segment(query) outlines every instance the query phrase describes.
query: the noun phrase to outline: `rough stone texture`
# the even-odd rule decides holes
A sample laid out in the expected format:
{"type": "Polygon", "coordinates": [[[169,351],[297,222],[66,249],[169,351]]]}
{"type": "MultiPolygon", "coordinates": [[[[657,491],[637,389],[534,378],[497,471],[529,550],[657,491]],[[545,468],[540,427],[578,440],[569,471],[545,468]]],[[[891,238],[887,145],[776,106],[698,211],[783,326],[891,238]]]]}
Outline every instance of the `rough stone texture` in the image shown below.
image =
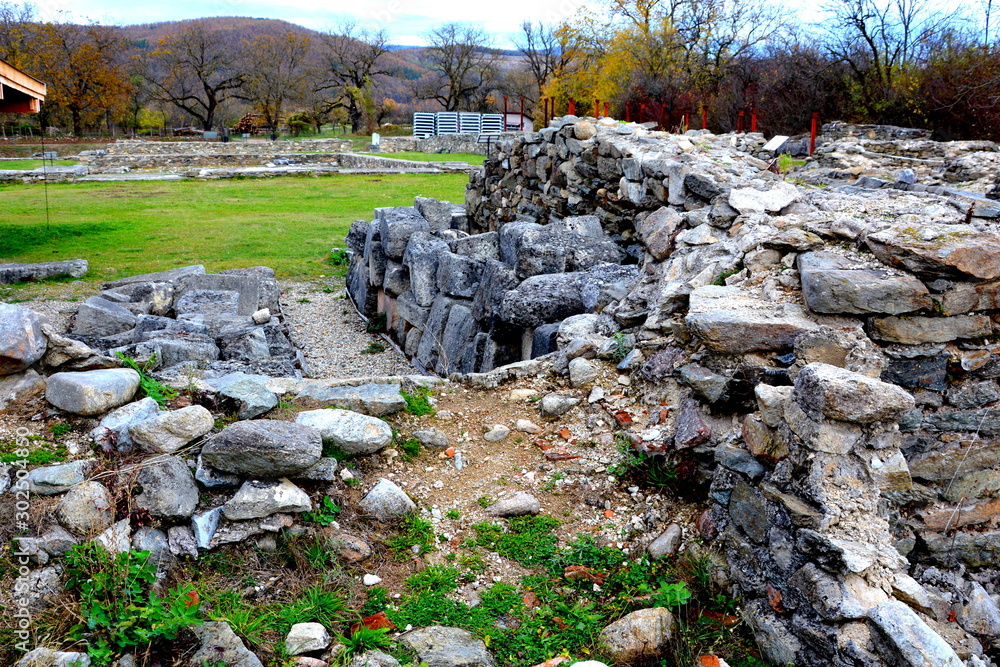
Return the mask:
{"type": "Polygon", "coordinates": [[[676,554],[680,547],[683,537],[683,530],[677,523],[671,523],[667,528],[648,545],[646,550],[650,557],[654,559],[676,554]]]}
{"type": "Polygon", "coordinates": [[[800,307],[791,303],[777,303],[762,301],[736,288],[707,285],[691,292],[689,312],[685,319],[688,329],[714,351],[723,354],[736,354],[759,350],[778,350],[792,347],[797,337],[817,326],[800,307]]]}
{"type": "Polygon", "coordinates": [[[293,625],[285,639],[285,650],[290,655],[297,655],[325,649],[331,644],[331,636],[322,624],[310,622],[308,623],[298,623],[293,625]]]}
{"type": "Polygon", "coordinates": [[[19,282],[39,281],[59,277],[81,278],[89,271],[89,264],[85,259],[32,263],[14,263],[0,264],[0,284],[7,284],[19,282]]]}
{"type": "Polygon", "coordinates": [[[57,508],[57,513],[61,524],[70,531],[77,534],[87,536],[95,535],[111,526],[113,518],[113,510],[110,493],[101,483],[89,481],[74,487],[63,496],[57,508]]]}
{"type": "Polygon", "coordinates": [[[113,555],[124,553],[130,550],[131,546],[131,529],[129,519],[122,519],[104,531],[95,538],[95,542],[103,546],[106,551],[113,555]]]}
{"type": "Polygon", "coordinates": [[[584,312],[584,308],[580,291],[579,275],[571,273],[532,276],[524,281],[515,289],[508,292],[504,295],[497,314],[500,319],[514,327],[534,327],[563,320],[567,317],[584,312]]]}
{"type": "Polygon", "coordinates": [[[413,431],[412,435],[424,446],[441,449],[445,449],[449,446],[450,442],[448,435],[442,429],[433,428],[418,429],[413,431]]]}
{"type": "Polygon", "coordinates": [[[371,650],[353,657],[348,667],[399,667],[400,663],[393,657],[376,650],[371,650]]]}
{"type": "Polygon", "coordinates": [[[728,204],[742,214],[748,214],[756,212],[767,212],[776,213],[790,204],[799,196],[798,190],[793,184],[782,181],[767,190],[758,190],[754,188],[735,188],[729,192],[728,204]]]}
{"type": "Polygon", "coordinates": [[[45,378],[32,369],[22,372],[4,376],[0,376],[0,411],[14,410],[29,400],[44,393],[46,382],[45,378]]]}
{"type": "Polygon", "coordinates": [[[54,495],[66,492],[76,485],[86,480],[89,472],[95,465],[96,460],[90,459],[62,464],[35,468],[29,471],[27,478],[30,493],[41,495],[54,495]]]}
{"type": "MultiPolygon", "coordinates": [[[[91,667],[91,657],[85,653],[57,651],[46,647],[39,647],[25,653],[16,664],[15,667],[91,667]]],[[[1,270],[4,265],[0,265],[1,270]]]]}
{"type": "Polygon", "coordinates": [[[69,372],[57,373],[49,377],[46,388],[46,399],[53,405],[67,412],[85,416],[99,415],[130,401],[138,388],[140,380],[139,374],[131,369],[109,369],[80,372],[69,372]]]}
{"type": "Polygon", "coordinates": [[[217,664],[221,662],[228,667],[264,667],[260,661],[245,645],[226,622],[206,622],[200,625],[191,626],[191,630],[197,638],[200,644],[198,649],[190,659],[188,664],[192,667],[200,667],[205,664],[217,664]]]}
{"type": "Polygon", "coordinates": [[[139,422],[129,427],[130,439],[147,451],[153,452],[172,453],[211,431],[214,426],[214,420],[211,413],[203,406],[193,405],[174,411],[160,413],[156,416],[139,422]]]}
{"type": "Polygon", "coordinates": [[[553,393],[544,395],[540,402],[540,409],[542,417],[556,417],[566,413],[581,402],[579,398],[553,393]]]}
{"type": "Polygon", "coordinates": [[[804,408],[815,410],[832,419],[848,422],[866,424],[874,422],[894,422],[915,406],[911,395],[895,386],[840,368],[826,364],[814,363],[803,368],[796,379],[794,397],[804,408]]]}
{"type": "Polygon", "coordinates": [[[333,409],[323,409],[301,412],[296,416],[295,423],[318,429],[324,443],[333,444],[346,454],[372,454],[387,446],[392,440],[392,428],[383,420],[347,410],[333,409]]]}
{"type": "Polygon", "coordinates": [[[486,431],[483,435],[483,439],[489,442],[499,442],[507,438],[510,433],[510,429],[506,426],[501,424],[495,424],[486,431]]]}
{"type": "Polygon", "coordinates": [[[674,617],[668,610],[658,607],[634,611],[603,629],[600,634],[601,640],[607,647],[614,664],[627,664],[644,657],[652,657],[662,654],[669,645],[673,631],[674,617]]]}
{"type": "Polygon", "coordinates": [[[382,521],[386,521],[400,518],[417,510],[416,506],[401,488],[387,479],[380,479],[376,485],[362,498],[359,505],[364,512],[382,521]]]}
{"type": "Polygon", "coordinates": [[[15,304],[0,303],[0,376],[13,374],[24,370],[41,359],[45,353],[47,342],[41,327],[41,319],[31,310],[15,304]]]}
{"type": "Polygon", "coordinates": [[[910,667],[924,667],[931,665],[938,667],[963,667],[963,663],[948,644],[919,618],[914,611],[901,602],[893,600],[877,606],[869,612],[868,617],[878,631],[881,642],[902,660],[900,664],[910,667]]]}
{"type": "Polygon", "coordinates": [[[89,298],[82,304],[77,312],[72,329],[73,334],[103,337],[121,333],[131,330],[137,323],[137,316],[122,305],[102,296],[94,296],[89,298]]]}
{"type": "Polygon", "coordinates": [[[927,343],[942,343],[960,339],[981,338],[992,334],[992,324],[989,316],[977,315],[958,315],[960,316],[935,318],[927,317],[903,317],[873,318],[872,323],[872,332],[874,337],[884,341],[912,345],[927,343]]]}
{"type": "Polygon", "coordinates": [[[594,382],[598,379],[598,375],[597,371],[591,362],[581,357],[571,360],[568,367],[569,372],[570,382],[573,387],[580,387],[594,382]]]}
{"type": "Polygon", "coordinates": [[[115,450],[120,451],[128,451],[134,444],[129,431],[130,427],[155,417],[160,413],[159,406],[154,399],[147,397],[140,400],[123,406],[114,410],[103,417],[99,425],[91,430],[89,434],[93,441],[107,451],[115,450]]]}
{"type": "Polygon", "coordinates": [[[394,384],[365,384],[358,387],[346,386],[324,386],[318,384],[307,387],[297,394],[296,402],[308,405],[331,405],[376,417],[388,416],[405,409],[406,403],[401,394],[401,386],[394,384]]]}
{"type": "Polygon", "coordinates": [[[350,534],[337,532],[327,527],[321,533],[329,548],[333,551],[343,560],[353,563],[364,561],[372,555],[371,546],[363,538],[350,534]]]}
{"type": "Polygon", "coordinates": [[[410,631],[400,636],[399,640],[405,648],[415,653],[417,662],[425,663],[430,667],[494,667],[495,661],[483,642],[477,639],[469,632],[463,629],[440,626],[431,626],[410,631]]]}
{"type": "Polygon", "coordinates": [[[867,236],[866,243],[871,250],[883,263],[932,278],[945,277],[968,277],[981,280],[990,280],[1000,277],[1000,235],[989,232],[982,232],[969,225],[945,225],[924,223],[917,227],[907,224],[899,224],[867,236]]]}
{"type": "Polygon", "coordinates": [[[530,514],[537,514],[542,510],[539,501],[532,495],[526,492],[520,491],[501,499],[486,509],[486,513],[491,516],[501,517],[520,516],[530,514]]]}
{"type": "Polygon", "coordinates": [[[319,431],[303,425],[271,420],[253,420],[235,423],[227,427],[202,448],[202,458],[207,465],[218,470],[243,475],[270,478],[299,473],[317,463],[322,455],[322,441],[319,431]]]}
{"type": "Polygon", "coordinates": [[[799,255],[798,263],[802,284],[802,294],[808,308],[816,313],[851,313],[856,314],[881,313],[895,315],[931,308],[932,304],[927,288],[922,282],[909,275],[895,275],[888,271],[860,267],[843,256],[828,252],[810,252],[799,255]]]}
{"type": "Polygon", "coordinates": [[[240,520],[264,518],[276,513],[304,512],[312,510],[311,501],[306,493],[286,479],[278,481],[263,481],[251,480],[244,483],[234,496],[223,507],[223,513],[228,520],[240,520]]]}
{"type": "Polygon", "coordinates": [[[139,466],[137,481],[142,488],[142,493],[135,498],[135,502],[138,507],[148,509],[151,515],[165,517],[188,517],[193,514],[199,500],[199,491],[191,470],[183,460],[174,456],[157,456],[144,460],[139,466]]]}
{"type": "Polygon", "coordinates": [[[278,401],[277,396],[266,388],[265,383],[266,377],[248,375],[244,373],[232,373],[208,382],[216,388],[221,396],[236,403],[238,407],[237,416],[239,420],[253,419],[262,415],[277,406],[278,401]]]}

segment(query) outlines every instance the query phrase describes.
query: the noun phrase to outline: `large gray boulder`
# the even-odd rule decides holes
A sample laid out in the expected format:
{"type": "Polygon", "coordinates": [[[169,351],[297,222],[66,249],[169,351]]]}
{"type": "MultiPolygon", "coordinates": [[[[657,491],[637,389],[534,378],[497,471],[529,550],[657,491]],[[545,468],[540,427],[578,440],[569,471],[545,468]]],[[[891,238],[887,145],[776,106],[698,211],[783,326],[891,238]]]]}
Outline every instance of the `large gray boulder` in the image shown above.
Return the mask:
{"type": "Polygon", "coordinates": [[[608,237],[604,235],[595,216],[593,220],[599,233],[595,234],[593,229],[584,224],[562,221],[552,223],[539,229],[527,229],[517,238],[513,268],[520,279],[543,274],[579,272],[601,263],[621,263],[625,253],[608,237]]]}
{"type": "Polygon", "coordinates": [[[309,383],[296,395],[295,402],[305,405],[333,406],[377,417],[387,416],[403,410],[407,405],[401,393],[400,384],[375,384],[371,383],[358,386],[325,386],[319,383],[309,383]]]}
{"type": "Polygon", "coordinates": [[[91,667],[91,659],[88,654],[80,652],[67,652],[54,650],[46,647],[38,647],[24,654],[14,667],[91,667]]]}
{"type": "Polygon", "coordinates": [[[318,462],[322,454],[322,444],[320,432],[312,427],[287,422],[267,420],[240,421],[227,427],[202,448],[202,457],[205,464],[220,471],[249,476],[271,478],[300,473],[318,462]]]}
{"type": "Polygon", "coordinates": [[[409,276],[411,287],[410,291],[418,305],[422,307],[430,307],[438,291],[437,282],[437,274],[440,254],[449,250],[446,242],[422,231],[417,231],[409,239],[401,261],[409,268],[409,276]]]}
{"type": "Polygon", "coordinates": [[[332,444],[347,454],[373,454],[386,446],[393,440],[392,428],[383,420],[351,411],[338,409],[322,409],[302,412],[296,415],[295,422],[318,430],[324,443],[332,444]]]}
{"type": "Polygon", "coordinates": [[[308,494],[286,479],[278,481],[249,480],[244,483],[234,496],[223,507],[223,513],[228,520],[241,520],[263,518],[279,512],[285,513],[310,511],[312,507],[308,494]]]}
{"type": "Polygon", "coordinates": [[[127,403],[133,398],[139,386],[141,376],[133,369],[105,369],[82,372],[67,372],[57,373],[49,377],[46,387],[45,397],[51,404],[64,411],[85,416],[90,416],[102,414],[127,403]]]}
{"type": "Polygon", "coordinates": [[[400,643],[415,654],[417,662],[425,663],[430,667],[493,667],[496,663],[483,642],[464,629],[441,626],[432,626],[413,630],[400,636],[400,643]]]}
{"type": "Polygon", "coordinates": [[[192,626],[191,630],[199,641],[199,648],[189,660],[187,664],[193,667],[202,667],[206,664],[215,665],[221,663],[229,667],[264,667],[260,661],[245,645],[226,622],[207,622],[201,625],[192,626]]]}
{"type": "Polygon", "coordinates": [[[738,354],[761,350],[778,350],[792,348],[797,337],[817,326],[797,304],[790,302],[779,303],[764,301],[737,288],[709,285],[695,289],[691,294],[689,309],[685,322],[689,330],[715,352],[723,354],[738,354]]]}
{"type": "Polygon", "coordinates": [[[839,367],[821,363],[813,363],[804,367],[796,378],[793,398],[805,409],[819,412],[831,419],[848,422],[865,424],[875,422],[894,422],[915,407],[913,396],[898,387],[839,367]]]}
{"type": "Polygon", "coordinates": [[[382,247],[386,256],[390,259],[398,261],[402,259],[411,236],[418,232],[430,232],[431,228],[429,224],[414,207],[396,207],[394,208],[381,208],[375,210],[375,221],[378,225],[378,229],[382,247]]]}
{"type": "Polygon", "coordinates": [[[168,282],[139,282],[122,285],[113,290],[103,292],[102,296],[109,299],[112,295],[128,299],[122,305],[138,315],[143,314],[151,314],[157,316],[165,316],[172,310],[174,298],[174,289],[172,284],[168,282]]]}
{"type": "Polygon", "coordinates": [[[1000,234],[993,232],[983,232],[970,225],[956,224],[922,224],[917,226],[907,223],[898,223],[886,229],[867,236],[865,240],[870,250],[883,263],[932,278],[945,277],[962,277],[983,280],[990,280],[1000,277],[1000,234]]]}
{"type": "Polygon", "coordinates": [[[125,332],[135,327],[137,320],[136,315],[120,304],[99,296],[95,296],[87,299],[78,309],[72,330],[76,334],[103,337],[125,332]]]}
{"type": "Polygon", "coordinates": [[[267,412],[277,406],[278,401],[277,396],[265,386],[266,376],[250,375],[243,373],[231,373],[222,377],[206,381],[218,390],[220,396],[233,402],[237,405],[237,416],[239,420],[253,419],[267,412]]]}
{"type": "Polygon", "coordinates": [[[84,482],[95,465],[95,460],[89,459],[55,465],[35,468],[29,471],[27,478],[30,492],[39,495],[54,495],[66,492],[75,486],[84,482]]]}
{"type": "Polygon", "coordinates": [[[57,515],[62,526],[77,535],[94,536],[112,526],[114,514],[111,496],[106,487],[96,481],[88,481],[74,487],[62,497],[57,508],[57,515]]]}
{"type": "Polygon", "coordinates": [[[896,600],[891,600],[875,607],[868,612],[868,618],[878,633],[876,643],[884,648],[885,652],[894,656],[896,664],[906,667],[922,667],[930,665],[937,667],[963,667],[963,663],[953,649],[935,632],[907,605],[896,600]]]}
{"type": "Polygon", "coordinates": [[[81,278],[89,271],[89,264],[85,259],[19,264],[15,263],[0,264],[0,284],[7,284],[19,282],[39,281],[59,277],[81,278]]]}
{"type": "Polygon", "coordinates": [[[128,427],[130,438],[146,451],[155,452],[172,453],[196,439],[210,432],[214,425],[214,420],[210,412],[202,406],[193,405],[174,411],[164,412],[128,427]]]}
{"type": "Polygon", "coordinates": [[[660,655],[668,648],[673,634],[674,617],[668,610],[660,607],[636,610],[604,628],[600,634],[601,641],[607,648],[614,664],[629,664],[644,657],[660,655]]]}
{"type": "Polygon", "coordinates": [[[46,338],[42,331],[40,318],[32,311],[19,305],[0,303],[0,376],[13,374],[24,370],[42,358],[46,350],[46,338]]]}
{"type": "Polygon", "coordinates": [[[159,406],[154,399],[147,397],[138,401],[127,404],[112,411],[103,417],[99,425],[91,430],[89,434],[92,440],[106,451],[116,450],[121,451],[128,451],[133,445],[129,430],[133,426],[157,416],[160,412],[159,406]]]}
{"type": "Polygon", "coordinates": [[[887,270],[867,268],[839,254],[828,252],[810,252],[799,255],[798,263],[802,284],[803,297],[810,311],[821,313],[846,313],[857,314],[880,313],[895,315],[930,308],[932,304],[926,287],[922,282],[907,274],[895,274],[887,270]]]}
{"type": "Polygon", "coordinates": [[[364,512],[380,520],[386,521],[401,518],[417,510],[413,502],[401,488],[392,482],[383,478],[363,497],[359,504],[364,512]]]}
{"type": "Polygon", "coordinates": [[[584,312],[578,273],[555,273],[557,274],[536,275],[525,280],[516,288],[507,292],[503,297],[497,312],[499,319],[514,327],[533,328],[544,324],[558,322],[570,316],[584,312]]]}
{"type": "Polygon", "coordinates": [[[151,515],[162,517],[189,517],[193,514],[199,500],[199,491],[193,475],[186,462],[175,456],[157,456],[145,460],[139,464],[138,483],[142,488],[142,493],[135,498],[136,506],[149,510],[151,515]]]}

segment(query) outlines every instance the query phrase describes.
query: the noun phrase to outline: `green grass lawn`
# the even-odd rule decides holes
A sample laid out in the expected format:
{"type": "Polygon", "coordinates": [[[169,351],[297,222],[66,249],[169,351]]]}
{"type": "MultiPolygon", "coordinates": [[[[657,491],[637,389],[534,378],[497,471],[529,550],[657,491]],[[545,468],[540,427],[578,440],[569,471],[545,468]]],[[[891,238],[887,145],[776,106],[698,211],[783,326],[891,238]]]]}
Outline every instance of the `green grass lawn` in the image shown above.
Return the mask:
{"type": "Polygon", "coordinates": [[[78,161],[72,160],[65,160],[45,161],[38,159],[35,160],[30,159],[26,160],[0,160],[0,170],[24,170],[35,169],[44,166],[74,166],[78,164],[78,161]]]}
{"type": "Polygon", "coordinates": [[[380,157],[384,157],[408,160],[434,162],[460,161],[475,165],[482,165],[485,159],[484,155],[461,153],[431,153],[409,152],[400,152],[396,153],[362,153],[368,155],[374,155],[380,157]]]}
{"type": "Polygon", "coordinates": [[[281,277],[304,277],[334,272],[327,260],[331,247],[341,244],[353,220],[371,220],[375,207],[411,205],[415,194],[463,203],[466,174],[416,174],[412,175],[334,175],[320,178],[296,177],[244,180],[49,184],[50,223],[46,224],[45,191],[41,185],[0,184],[0,262],[32,262],[83,258],[91,263],[89,278],[103,280],[192,264],[204,264],[209,271],[258,265],[272,266],[281,277]]]}

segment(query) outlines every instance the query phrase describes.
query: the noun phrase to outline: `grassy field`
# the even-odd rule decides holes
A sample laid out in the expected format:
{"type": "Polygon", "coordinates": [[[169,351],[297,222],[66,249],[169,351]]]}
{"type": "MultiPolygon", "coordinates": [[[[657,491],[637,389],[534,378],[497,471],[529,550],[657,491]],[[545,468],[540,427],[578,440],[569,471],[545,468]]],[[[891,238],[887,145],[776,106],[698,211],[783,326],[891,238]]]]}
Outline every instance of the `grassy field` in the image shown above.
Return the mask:
{"type": "Polygon", "coordinates": [[[0,170],[22,170],[35,169],[44,166],[74,166],[78,164],[78,161],[72,160],[66,160],[44,161],[39,159],[35,160],[28,159],[26,160],[0,160],[0,170]]]}
{"type": "Polygon", "coordinates": [[[411,205],[415,194],[462,203],[467,176],[463,174],[434,175],[336,175],[319,178],[282,178],[258,180],[53,184],[48,187],[49,223],[45,211],[45,191],[41,185],[0,184],[0,262],[31,262],[83,258],[91,262],[90,278],[103,280],[198,263],[212,271],[256,265],[272,266],[281,277],[304,277],[332,272],[327,260],[331,247],[341,244],[353,220],[370,220],[375,207],[411,205]]]}
{"type": "Polygon", "coordinates": [[[397,153],[365,153],[363,154],[392,158],[419,161],[435,162],[460,161],[475,165],[482,165],[485,159],[484,155],[461,153],[431,153],[409,152],[401,152],[397,153]]]}

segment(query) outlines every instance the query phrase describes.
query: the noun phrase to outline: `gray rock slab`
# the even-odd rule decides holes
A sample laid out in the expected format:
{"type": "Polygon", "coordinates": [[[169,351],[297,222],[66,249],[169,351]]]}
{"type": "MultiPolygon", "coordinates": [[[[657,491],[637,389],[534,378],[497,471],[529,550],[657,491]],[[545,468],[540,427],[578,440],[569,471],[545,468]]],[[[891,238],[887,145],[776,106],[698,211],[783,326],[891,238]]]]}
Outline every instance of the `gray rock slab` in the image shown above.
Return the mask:
{"type": "Polygon", "coordinates": [[[223,507],[223,513],[228,520],[242,520],[264,518],[276,513],[308,512],[313,508],[308,494],[286,479],[275,481],[250,480],[244,483],[234,496],[223,507]]]}
{"type": "Polygon", "coordinates": [[[94,296],[87,299],[78,310],[71,330],[76,334],[103,337],[125,332],[135,327],[137,320],[136,315],[122,305],[98,296],[94,296]]]}
{"type": "Polygon", "coordinates": [[[32,263],[10,263],[0,264],[0,284],[9,284],[19,282],[31,282],[45,280],[52,278],[62,277],[81,278],[89,271],[89,265],[87,261],[81,259],[50,262],[32,263]]]}
{"type": "Polygon", "coordinates": [[[808,308],[815,313],[886,314],[895,315],[931,308],[932,304],[928,290],[922,282],[908,274],[898,275],[886,270],[870,269],[859,266],[840,255],[828,252],[810,252],[799,255],[798,260],[803,296],[808,308]]]}
{"type": "Polygon", "coordinates": [[[74,487],[62,497],[57,508],[57,515],[62,526],[70,531],[79,535],[91,536],[99,533],[111,526],[113,518],[113,507],[110,494],[102,484],[90,480],[74,487]]]}
{"type": "Polygon", "coordinates": [[[501,499],[486,509],[486,514],[490,516],[503,517],[520,516],[540,513],[541,507],[538,499],[529,493],[521,491],[508,496],[501,499]]]}
{"type": "Polygon", "coordinates": [[[383,521],[401,518],[417,510],[416,506],[403,490],[393,482],[383,478],[363,497],[359,504],[361,508],[365,513],[383,521]]]}
{"type": "Polygon", "coordinates": [[[660,607],[655,607],[632,612],[604,628],[600,634],[601,641],[605,645],[614,664],[628,664],[646,656],[662,654],[668,648],[673,633],[674,617],[668,610],[660,607]]]}
{"type": "Polygon", "coordinates": [[[401,635],[399,639],[403,646],[416,654],[418,662],[425,663],[430,667],[493,667],[496,663],[483,642],[464,629],[441,626],[431,626],[410,631],[401,635]]]}
{"type": "Polygon", "coordinates": [[[267,420],[249,420],[235,423],[227,427],[202,448],[202,457],[205,464],[220,471],[243,475],[270,478],[299,473],[317,463],[322,455],[322,442],[320,432],[308,426],[286,422],[267,420]]]}
{"type": "Polygon", "coordinates": [[[834,420],[864,424],[875,422],[895,422],[907,412],[913,409],[915,404],[912,396],[898,387],[869,377],[827,364],[813,363],[803,368],[797,376],[793,398],[805,408],[819,412],[834,420]]]}
{"type": "Polygon", "coordinates": [[[148,458],[138,465],[139,470],[137,480],[143,491],[134,499],[137,506],[148,510],[152,516],[188,518],[193,514],[199,501],[199,490],[191,470],[185,461],[175,456],[159,456],[148,458]]]}
{"type": "Polygon", "coordinates": [[[891,600],[872,609],[868,614],[868,618],[879,633],[882,645],[889,650],[899,664],[908,667],[925,667],[930,664],[939,667],[963,667],[963,663],[951,647],[921,619],[910,607],[899,601],[891,600]]]}
{"type": "Polygon", "coordinates": [[[982,280],[990,280],[1000,277],[1000,233],[978,231],[974,226],[959,224],[923,224],[916,226],[900,223],[866,237],[866,243],[874,255],[885,264],[933,278],[942,277],[964,277],[982,280]]]}
{"type": "Polygon", "coordinates": [[[147,397],[138,401],[124,405],[110,412],[102,418],[100,424],[89,432],[91,439],[106,451],[128,451],[134,444],[129,433],[130,427],[157,416],[160,412],[159,406],[154,399],[147,397]]]}
{"type": "Polygon", "coordinates": [[[917,345],[927,343],[942,343],[960,339],[974,339],[993,335],[992,320],[986,315],[959,315],[950,317],[900,317],[872,318],[871,328],[873,337],[888,342],[910,345],[917,345]]]}
{"type": "Polygon", "coordinates": [[[42,322],[39,316],[27,308],[16,304],[0,303],[0,376],[21,372],[41,359],[46,351],[47,340],[41,328],[42,322]]]}
{"type": "Polygon", "coordinates": [[[55,495],[69,491],[72,487],[85,481],[96,462],[92,459],[71,462],[57,465],[40,467],[30,470],[27,477],[30,492],[39,495],[55,495]]]}
{"type": "Polygon", "coordinates": [[[91,667],[91,658],[87,653],[59,651],[45,647],[38,647],[24,654],[14,667],[91,667]]]}
{"type": "Polygon", "coordinates": [[[575,273],[535,275],[523,281],[514,289],[505,293],[496,314],[506,323],[516,327],[533,328],[544,324],[558,322],[572,315],[583,313],[585,310],[580,289],[579,274],[575,273]]]}
{"type": "Polygon", "coordinates": [[[207,622],[201,625],[192,626],[191,630],[197,638],[200,644],[198,649],[190,659],[190,664],[194,666],[223,663],[228,667],[263,667],[261,662],[245,645],[226,622],[207,622]]]}
{"type": "Polygon", "coordinates": [[[191,265],[193,266],[181,267],[164,271],[126,277],[107,282],[102,285],[102,289],[107,290],[112,290],[125,285],[136,283],[159,282],[165,282],[174,284],[181,278],[192,275],[204,275],[206,272],[204,266],[200,265],[191,265]]]}
{"type": "Polygon", "coordinates": [[[753,351],[782,350],[792,347],[797,337],[817,326],[799,305],[792,303],[778,303],[763,301],[737,288],[709,285],[695,289],[691,294],[689,310],[685,320],[688,330],[714,351],[723,354],[740,354],[753,351]]]}
{"type": "Polygon", "coordinates": [[[667,528],[648,545],[646,550],[650,557],[654,559],[676,554],[681,546],[683,535],[683,530],[679,524],[671,523],[667,528]]]}
{"type": "Polygon", "coordinates": [[[317,429],[320,433],[324,443],[332,444],[347,454],[373,454],[386,446],[393,440],[392,428],[381,419],[347,410],[335,409],[323,409],[301,412],[294,418],[296,423],[317,429]]]}
{"type": "Polygon", "coordinates": [[[265,386],[266,377],[250,375],[243,373],[231,373],[219,378],[206,381],[212,386],[217,389],[220,395],[236,403],[238,407],[237,416],[240,420],[253,419],[262,415],[277,406],[278,397],[265,386]]]}
{"type": "Polygon", "coordinates": [[[64,411],[85,416],[99,415],[125,404],[130,401],[138,389],[140,380],[139,374],[131,369],[106,369],[81,372],[67,372],[57,373],[49,377],[45,395],[49,403],[64,411]]]}
{"type": "Polygon", "coordinates": [[[36,396],[44,394],[46,383],[46,379],[34,370],[30,368],[23,372],[4,376],[0,375],[0,411],[9,410],[36,396]]]}
{"type": "Polygon", "coordinates": [[[307,385],[296,395],[295,402],[303,404],[309,404],[346,409],[376,417],[381,417],[393,414],[402,410],[407,406],[401,392],[400,384],[365,384],[357,387],[347,386],[326,386],[316,383],[307,385]]]}
{"type": "Polygon", "coordinates": [[[580,403],[581,399],[556,393],[551,393],[543,396],[540,402],[540,409],[542,417],[555,417],[564,414],[580,403]]]}
{"type": "Polygon", "coordinates": [[[214,426],[214,417],[204,406],[193,405],[175,411],[161,412],[156,416],[129,426],[129,434],[132,440],[146,451],[153,452],[172,453],[211,431],[214,426]]]}

